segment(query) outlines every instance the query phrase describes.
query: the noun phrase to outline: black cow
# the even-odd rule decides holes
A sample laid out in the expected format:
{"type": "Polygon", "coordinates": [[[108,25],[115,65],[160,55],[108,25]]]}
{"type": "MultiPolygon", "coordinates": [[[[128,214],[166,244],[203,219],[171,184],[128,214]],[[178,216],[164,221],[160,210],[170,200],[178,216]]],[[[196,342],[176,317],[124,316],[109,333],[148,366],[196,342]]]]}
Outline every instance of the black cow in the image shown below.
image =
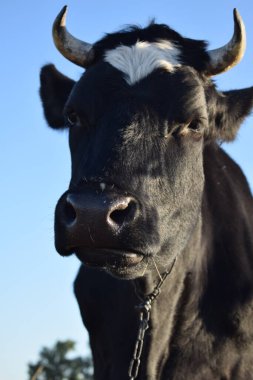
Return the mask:
{"type": "Polygon", "coordinates": [[[220,142],[233,140],[241,123],[251,111],[253,104],[253,88],[222,92],[218,91],[210,78],[227,70],[240,61],[245,49],[245,29],[238,12],[234,11],[235,30],[232,40],[222,48],[210,51],[204,42],[185,38],[167,26],[153,23],[142,29],[134,27],[109,35],[92,45],[76,39],[65,29],[65,7],[54,22],[53,33],[56,46],[67,59],[85,68],[85,72],[77,83],[59,73],[51,64],[41,70],[41,96],[48,125],[54,128],[68,128],[72,163],[72,173],[70,185],[57,204],[55,218],[55,242],[57,251],[62,255],[76,254],[83,264],[75,282],[75,290],[84,323],[89,332],[94,362],[96,380],[123,380],[128,378],[128,367],[132,357],[138,330],[138,310],[134,307],[147,295],[153,291],[161,276],[172,268],[161,289],[161,293],[153,304],[150,322],[145,338],[138,379],[161,380],[226,380],[253,380],[253,203],[248,184],[240,168],[220,147],[220,142]]]}

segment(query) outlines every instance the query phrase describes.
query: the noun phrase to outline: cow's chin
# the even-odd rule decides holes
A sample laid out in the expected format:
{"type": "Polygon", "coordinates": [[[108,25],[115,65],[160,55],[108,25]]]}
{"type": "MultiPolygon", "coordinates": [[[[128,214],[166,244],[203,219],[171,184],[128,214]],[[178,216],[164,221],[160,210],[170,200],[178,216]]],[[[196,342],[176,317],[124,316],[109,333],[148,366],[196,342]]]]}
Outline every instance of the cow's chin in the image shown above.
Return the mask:
{"type": "Polygon", "coordinates": [[[145,269],[147,265],[147,261],[143,254],[132,252],[118,250],[112,249],[106,249],[98,248],[94,249],[82,247],[74,248],[74,251],[79,260],[86,265],[99,268],[104,270],[109,273],[115,277],[122,279],[132,279],[143,276],[145,269]]]}

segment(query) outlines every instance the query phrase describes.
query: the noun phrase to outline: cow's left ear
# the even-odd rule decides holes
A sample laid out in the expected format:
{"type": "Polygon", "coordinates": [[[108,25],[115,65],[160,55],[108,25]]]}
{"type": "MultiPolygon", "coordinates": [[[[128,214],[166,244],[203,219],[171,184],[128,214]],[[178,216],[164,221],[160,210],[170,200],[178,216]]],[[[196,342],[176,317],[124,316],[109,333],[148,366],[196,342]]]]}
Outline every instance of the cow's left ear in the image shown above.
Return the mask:
{"type": "Polygon", "coordinates": [[[43,105],[45,117],[50,127],[58,129],[60,128],[64,128],[64,119],[63,112],[64,106],[75,83],[76,82],[62,74],[56,69],[54,65],[50,64],[45,66],[41,69],[40,78],[41,85],[40,90],[40,94],[43,105]]]}
{"type": "Polygon", "coordinates": [[[250,113],[253,106],[253,87],[244,89],[229,91],[221,93],[216,94],[216,96],[211,95],[207,102],[209,118],[209,125],[208,138],[221,140],[224,141],[231,141],[235,139],[238,130],[240,126],[243,121],[250,113]]]}

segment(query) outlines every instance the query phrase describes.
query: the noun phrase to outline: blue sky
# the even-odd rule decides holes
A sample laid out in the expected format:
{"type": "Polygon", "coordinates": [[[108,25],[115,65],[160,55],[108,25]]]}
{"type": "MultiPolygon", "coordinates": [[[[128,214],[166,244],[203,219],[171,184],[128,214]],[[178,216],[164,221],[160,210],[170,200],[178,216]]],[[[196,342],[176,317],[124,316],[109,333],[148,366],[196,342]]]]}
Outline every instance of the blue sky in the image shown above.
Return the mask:
{"type": "MultiPolygon", "coordinates": [[[[26,362],[35,360],[42,346],[50,346],[58,339],[72,338],[78,342],[77,351],[84,354],[88,352],[87,343],[88,339],[81,322],[78,309],[72,291],[72,284],[79,265],[76,258],[62,258],[55,253],[53,242],[53,216],[55,203],[68,185],[70,170],[70,164],[66,133],[53,131],[47,127],[43,116],[38,94],[40,66],[52,62],[64,73],[74,79],[78,79],[83,70],[64,59],[55,49],[51,37],[51,26],[55,17],[65,2],[58,0],[33,1],[29,0],[17,1],[2,1],[1,8],[1,137],[0,160],[1,164],[1,185],[0,189],[1,209],[0,227],[1,235],[1,267],[0,282],[1,310],[0,314],[1,380],[26,380],[26,362]]],[[[69,0],[68,27],[72,34],[93,43],[106,32],[111,32],[127,24],[136,23],[144,25],[154,16],[158,22],[166,23],[188,37],[208,40],[211,48],[220,47],[231,38],[233,27],[232,11],[234,7],[238,8],[246,24],[248,44],[244,59],[237,67],[215,79],[218,87],[225,90],[253,86],[253,2],[249,0],[231,1],[175,0],[130,0],[123,2],[113,0],[99,1],[69,0]]],[[[236,142],[225,147],[241,166],[246,174],[253,189],[253,120],[251,116],[243,125],[236,142]]]]}

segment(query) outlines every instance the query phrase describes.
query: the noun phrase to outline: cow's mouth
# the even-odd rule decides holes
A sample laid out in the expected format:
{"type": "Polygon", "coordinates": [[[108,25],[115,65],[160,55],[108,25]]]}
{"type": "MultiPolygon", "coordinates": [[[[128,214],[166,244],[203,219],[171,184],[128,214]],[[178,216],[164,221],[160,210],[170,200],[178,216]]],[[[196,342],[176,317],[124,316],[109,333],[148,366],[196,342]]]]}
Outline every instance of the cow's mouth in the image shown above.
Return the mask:
{"type": "Polygon", "coordinates": [[[90,266],[112,268],[116,269],[133,267],[140,263],[143,259],[144,255],[140,253],[120,250],[104,248],[94,248],[78,247],[73,250],[80,261],[90,266]]]}

